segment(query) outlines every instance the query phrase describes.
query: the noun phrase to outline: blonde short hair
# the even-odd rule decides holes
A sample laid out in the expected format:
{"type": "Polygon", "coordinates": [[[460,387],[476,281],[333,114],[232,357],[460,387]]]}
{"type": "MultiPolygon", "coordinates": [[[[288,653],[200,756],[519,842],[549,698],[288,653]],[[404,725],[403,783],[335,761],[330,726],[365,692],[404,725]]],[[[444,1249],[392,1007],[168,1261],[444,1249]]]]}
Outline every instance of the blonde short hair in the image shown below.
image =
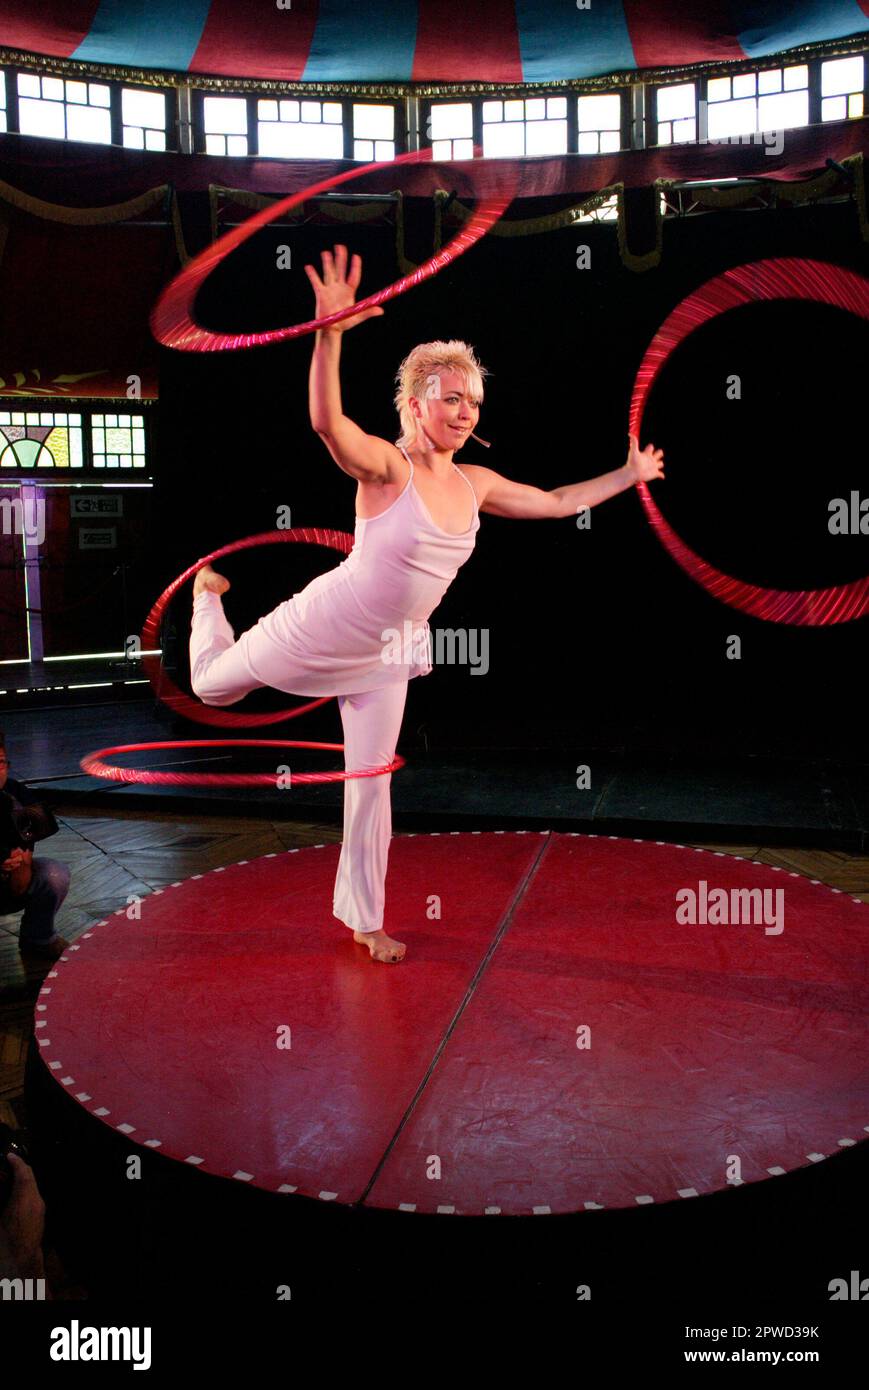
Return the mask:
{"type": "Polygon", "coordinates": [[[481,401],[484,395],[483,377],[489,374],[478,360],[472,347],[460,340],[438,340],[417,345],[402,362],[396,374],[397,389],[393,400],[400,417],[402,432],[397,444],[406,448],[415,443],[418,436],[417,420],[410,406],[411,397],[422,399],[431,394],[430,379],[444,371],[454,370],[463,376],[466,389],[481,401]]]}

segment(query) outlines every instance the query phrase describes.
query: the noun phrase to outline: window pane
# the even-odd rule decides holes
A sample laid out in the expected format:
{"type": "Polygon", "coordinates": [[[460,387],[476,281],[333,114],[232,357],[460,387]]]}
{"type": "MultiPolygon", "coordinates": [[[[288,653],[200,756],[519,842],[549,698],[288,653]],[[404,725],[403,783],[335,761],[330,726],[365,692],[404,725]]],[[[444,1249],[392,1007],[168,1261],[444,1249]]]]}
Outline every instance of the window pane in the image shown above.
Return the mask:
{"type": "MultiPolygon", "coordinates": [[[[578,130],[616,130],[620,129],[621,107],[621,98],[617,93],[597,96],[578,97],[578,130]]],[[[685,114],[694,114],[693,99],[685,114]]]]}
{"type": "Polygon", "coordinates": [[[808,65],[798,65],[784,69],[784,86],[785,90],[794,90],[808,85],[808,65]]]}
{"type": "Polygon", "coordinates": [[[483,126],[483,152],[485,157],[521,156],[525,153],[524,144],[524,123],[511,123],[483,126]]]}
{"type": "Polygon", "coordinates": [[[111,119],[108,111],[89,107],[69,106],[67,110],[67,131],[69,139],[108,144],[111,143],[111,119]]]}
{"type": "Polygon", "coordinates": [[[64,95],[64,85],[63,80],[49,77],[42,77],[42,94],[45,99],[58,100],[62,100],[64,95]]]}
{"type": "Polygon", "coordinates": [[[707,99],[709,103],[724,100],[729,100],[731,95],[729,77],[708,79],[707,88],[707,99]]]}
{"type": "Polygon", "coordinates": [[[19,73],[17,76],[17,88],[19,96],[34,97],[38,98],[40,95],[40,86],[38,77],[30,74],[23,74],[19,73]]]}
{"type": "Polygon", "coordinates": [[[525,114],[527,120],[540,120],[545,118],[546,112],[546,102],[545,98],[535,98],[526,100],[526,110],[525,114]]]}
{"type": "Polygon", "coordinates": [[[757,75],[754,73],[747,73],[734,76],[733,81],[733,95],[734,99],[748,97],[756,94],[757,86],[757,75]]]}
{"type": "Polygon", "coordinates": [[[656,94],[657,100],[657,114],[658,120],[670,120],[680,117],[689,117],[695,115],[695,85],[693,82],[659,89],[656,94]]]}
{"type": "Polygon", "coordinates": [[[534,121],[526,125],[526,154],[531,155],[559,154],[567,152],[567,125],[566,121],[534,121]]]}
{"type": "Polygon", "coordinates": [[[501,121],[503,118],[503,104],[501,100],[488,100],[483,102],[482,107],[483,121],[501,121]]]}
{"type": "Polygon", "coordinates": [[[87,83],[83,82],[68,80],[66,83],[66,98],[68,102],[79,104],[88,104],[88,92],[87,83]]]}
{"type": "Polygon", "coordinates": [[[430,115],[431,139],[446,139],[458,137],[473,137],[472,107],[469,102],[461,103],[440,103],[432,105],[430,115]]]}
{"type": "Polygon", "coordinates": [[[822,98],[822,120],[837,120],[846,119],[847,115],[847,97],[843,95],[829,98],[822,98]]]}
{"type": "Polygon", "coordinates": [[[864,83],[864,60],[862,55],[852,57],[821,62],[821,95],[828,96],[862,91],[864,83]]]}
{"type": "Polygon", "coordinates": [[[294,133],[298,126],[271,122],[259,126],[258,133],[258,146],[260,155],[266,157],[291,157],[294,152],[293,142],[295,138],[294,133]]]}
{"type": "Polygon", "coordinates": [[[771,130],[808,124],[808,90],[804,90],[778,94],[760,98],[758,116],[759,130],[771,130]]]}
{"type": "Polygon", "coordinates": [[[123,129],[123,145],[128,148],[144,149],[144,133],[142,129],[138,127],[129,127],[125,126],[123,129]]]}
{"type": "Polygon", "coordinates": [[[64,104],[24,98],[19,100],[19,125],[21,133],[61,139],[65,138],[64,104]]]}
{"type": "Polygon", "coordinates": [[[262,121],[266,120],[275,122],[278,118],[278,104],[277,100],[259,99],[257,107],[258,120],[262,121]]]}
{"type": "Polygon", "coordinates": [[[696,122],[694,118],[673,121],[673,138],[674,142],[679,142],[692,141],[696,139],[696,122]]]}
{"type": "Polygon", "coordinates": [[[248,152],[248,141],[246,136],[234,135],[230,135],[226,137],[228,155],[245,156],[248,152]]]}
{"type": "Polygon", "coordinates": [[[156,151],[166,151],[166,136],[165,131],[148,129],[145,133],[146,141],[146,149],[156,151]]]}
{"type": "MultiPolygon", "coordinates": [[[[756,101],[752,98],[707,106],[709,138],[713,140],[735,134],[751,133],[757,130],[756,101]]],[[[772,97],[763,100],[773,100],[772,97]]]]}
{"type": "Polygon", "coordinates": [[[247,134],[247,106],[245,98],[204,97],[204,119],[205,129],[207,133],[247,134]]]}
{"type": "Polygon", "coordinates": [[[374,105],[353,103],[353,134],[361,138],[391,140],[394,135],[394,107],[387,105],[374,105]]]}
{"type": "Polygon", "coordinates": [[[89,83],[89,90],[90,104],[92,105],[106,108],[110,106],[110,89],[108,85],[101,84],[89,83]]]}
{"type": "Polygon", "coordinates": [[[324,102],[322,107],[323,113],[323,120],[327,123],[341,123],[343,119],[343,108],[341,102],[324,102]]]}
{"type": "Polygon", "coordinates": [[[567,116],[567,97],[556,97],[554,98],[547,98],[547,115],[552,118],[561,119],[567,116]]]}
{"type": "Polygon", "coordinates": [[[122,120],[127,124],[163,130],[165,126],[166,103],[162,93],[128,89],[122,89],[122,120]]]}
{"type": "Polygon", "coordinates": [[[279,120],[286,122],[299,122],[300,118],[300,102],[297,100],[281,100],[279,104],[279,120]]]}
{"type": "Polygon", "coordinates": [[[761,72],[758,76],[758,91],[762,94],[767,94],[782,91],[782,73],[780,68],[772,71],[761,72]]]}
{"type": "Polygon", "coordinates": [[[267,156],[307,158],[344,158],[343,129],[334,125],[294,123],[290,124],[268,123],[260,126],[260,154],[267,156]]]}

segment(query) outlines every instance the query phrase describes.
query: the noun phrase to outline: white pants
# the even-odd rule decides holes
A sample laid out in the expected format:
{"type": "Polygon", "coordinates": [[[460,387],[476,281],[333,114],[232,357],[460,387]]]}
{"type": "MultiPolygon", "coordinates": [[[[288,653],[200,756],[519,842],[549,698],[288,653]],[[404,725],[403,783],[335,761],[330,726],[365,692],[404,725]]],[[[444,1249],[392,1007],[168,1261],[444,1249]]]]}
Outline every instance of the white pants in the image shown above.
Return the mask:
{"type": "MultiPolygon", "coordinates": [[[[390,793],[392,773],[345,781],[343,840],[333,895],[333,914],[353,931],[370,932],[383,928],[387,863],[392,830],[390,793]]],[[[193,692],[208,706],[230,705],[264,683],[254,678],[243,660],[219,596],[206,590],[194,599],[190,644],[190,667],[193,692]]],[[[346,772],[385,766],[393,760],[405,706],[408,682],[404,680],[367,692],[337,696],[344,734],[346,772]]]]}

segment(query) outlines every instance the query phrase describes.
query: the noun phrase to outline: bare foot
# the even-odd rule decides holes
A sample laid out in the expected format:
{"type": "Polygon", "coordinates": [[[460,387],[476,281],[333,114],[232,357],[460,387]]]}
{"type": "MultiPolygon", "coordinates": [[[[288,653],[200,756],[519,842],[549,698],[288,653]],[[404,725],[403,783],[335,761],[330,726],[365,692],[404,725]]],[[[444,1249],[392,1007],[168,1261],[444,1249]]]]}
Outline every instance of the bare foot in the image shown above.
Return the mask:
{"type": "Polygon", "coordinates": [[[219,574],[209,565],[205,565],[197,573],[194,581],[193,596],[195,597],[201,592],[207,590],[220,595],[227,591],[231,583],[223,576],[219,574]]]}
{"type": "Polygon", "coordinates": [[[372,959],[385,962],[399,962],[404,958],[406,949],[405,944],[391,938],[382,930],[366,933],[354,931],[353,936],[355,942],[368,946],[372,959]]]}

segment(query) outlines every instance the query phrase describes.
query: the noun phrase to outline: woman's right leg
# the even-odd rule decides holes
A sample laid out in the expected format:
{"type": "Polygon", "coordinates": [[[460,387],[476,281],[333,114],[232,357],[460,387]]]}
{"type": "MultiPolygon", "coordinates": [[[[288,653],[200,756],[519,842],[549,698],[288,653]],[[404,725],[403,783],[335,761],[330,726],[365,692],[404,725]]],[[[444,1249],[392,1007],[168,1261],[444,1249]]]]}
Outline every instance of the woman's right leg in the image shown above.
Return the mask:
{"type": "MultiPolygon", "coordinates": [[[[367,935],[383,930],[385,883],[391,834],[391,773],[344,781],[344,833],[333,897],[333,914],[353,930],[367,935]]],[[[387,765],[393,760],[406,702],[408,681],[399,682],[365,693],[338,697],[344,733],[346,771],[358,771],[387,765]]]]}
{"type": "Polygon", "coordinates": [[[192,690],[208,706],[224,706],[235,703],[252,690],[263,686],[264,682],[253,677],[242,657],[233,630],[224,613],[221,597],[215,592],[206,589],[194,596],[190,642],[190,667],[192,690]]]}

